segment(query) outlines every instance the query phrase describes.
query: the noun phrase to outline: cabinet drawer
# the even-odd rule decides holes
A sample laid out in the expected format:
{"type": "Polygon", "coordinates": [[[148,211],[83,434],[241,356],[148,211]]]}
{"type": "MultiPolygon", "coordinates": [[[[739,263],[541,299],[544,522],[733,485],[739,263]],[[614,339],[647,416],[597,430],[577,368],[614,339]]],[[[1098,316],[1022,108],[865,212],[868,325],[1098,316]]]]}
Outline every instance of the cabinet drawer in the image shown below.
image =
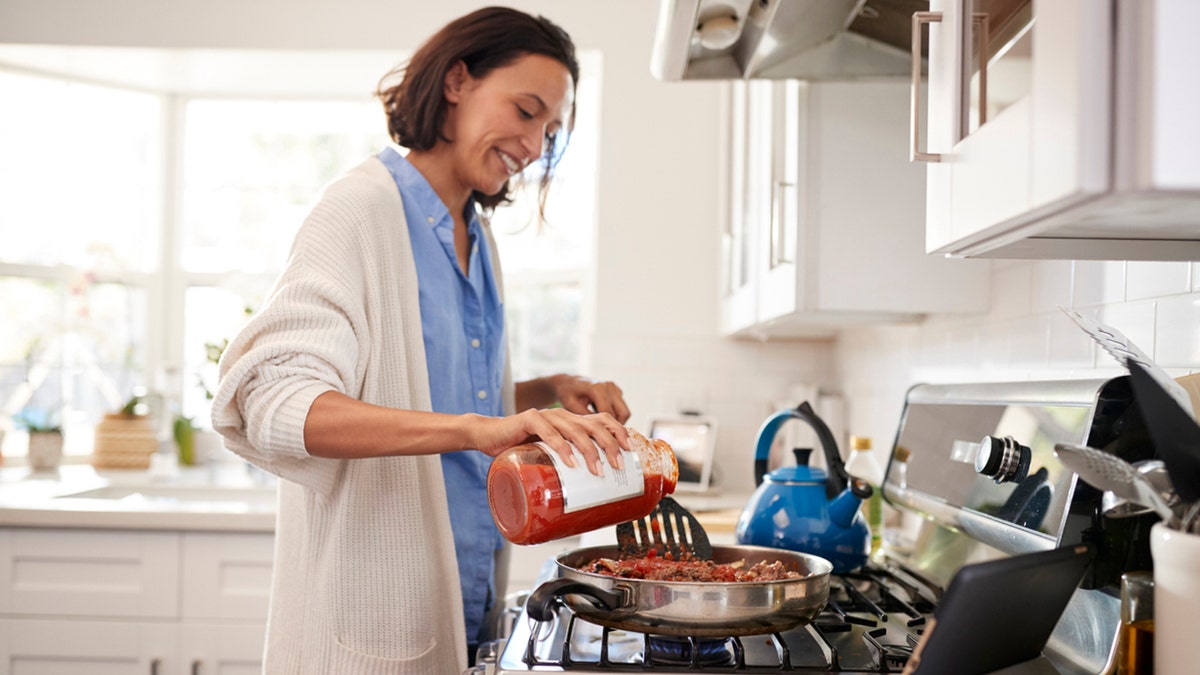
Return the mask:
{"type": "Polygon", "coordinates": [[[154,673],[166,674],[180,672],[173,667],[176,659],[178,635],[176,625],[166,623],[25,619],[21,620],[0,620],[0,673],[17,675],[23,673],[68,673],[144,675],[154,673]]]}
{"type": "Polygon", "coordinates": [[[178,572],[179,566],[178,535],[173,533],[116,531],[100,532],[85,530],[0,528],[0,613],[13,614],[136,617],[177,617],[179,610],[178,572]]]}
{"type": "Polygon", "coordinates": [[[183,601],[183,616],[187,618],[214,619],[266,619],[272,571],[274,536],[269,534],[252,534],[184,533],[182,537],[183,601]]]}

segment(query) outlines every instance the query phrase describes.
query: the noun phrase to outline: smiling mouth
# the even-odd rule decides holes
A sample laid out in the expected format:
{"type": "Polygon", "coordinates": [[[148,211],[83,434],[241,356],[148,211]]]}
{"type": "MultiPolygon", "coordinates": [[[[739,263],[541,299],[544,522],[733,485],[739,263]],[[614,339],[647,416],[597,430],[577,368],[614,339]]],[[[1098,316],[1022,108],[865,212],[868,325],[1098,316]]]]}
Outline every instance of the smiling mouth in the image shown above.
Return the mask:
{"type": "Polygon", "coordinates": [[[503,151],[497,150],[497,153],[505,166],[509,176],[515,175],[517,173],[522,169],[521,163],[503,151]]]}

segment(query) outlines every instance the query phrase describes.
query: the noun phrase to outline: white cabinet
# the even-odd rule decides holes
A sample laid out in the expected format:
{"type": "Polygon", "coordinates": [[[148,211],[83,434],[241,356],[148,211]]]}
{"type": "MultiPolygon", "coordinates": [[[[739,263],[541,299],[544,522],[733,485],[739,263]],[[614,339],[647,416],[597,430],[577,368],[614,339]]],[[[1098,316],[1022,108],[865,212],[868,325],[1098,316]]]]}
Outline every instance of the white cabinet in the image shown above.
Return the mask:
{"type": "Polygon", "coordinates": [[[929,153],[927,247],[930,252],[976,257],[1159,260],[1200,260],[1200,132],[1192,119],[1200,100],[1200,59],[1190,28],[1200,22],[1200,4],[1186,0],[931,0],[932,22],[928,30],[928,118],[921,151],[929,153]]]}
{"type": "Polygon", "coordinates": [[[181,675],[260,675],[262,671],[262,656],[265,639],[265,624],[239,625],[224,623],[219,624],[187,623],[180,626],[179,643],[181,656],[179,660],[181,675]]]}
{"type": "Polygon", "coordinates": [[[89,530],[0,528],[0,614],[52,615],[157,618],[175,617],[179,611],[178,569],[180,561],[178,535],[164,532],[105,532],[89,530]]]}
{"type": "Polygon", "coordinates": [[[136,673],[140,675],[226,675],[261,672],[274,537],[268,533],[244,533],[0,528],[0,675],[37,672],[136,673]]]}
{"type": "Polygon", "coordinates": [[[988,293],[987,265],[978,261],[947,260],[924,252],[926,178],[922,167],[911,164],[907,157],[908,87],[904,82],[816,82],[784,81],[739,81],[731,83],[728,213],[723,244],[722,330],[725,334],[762,338],[819,336],[857,323],[913,320],[923,314],[985,311],[988,293]]]}
{"type": "Polygon", "coordinates": [[[22,675],[27,673],[109,675],[165,675],[184,672],[177,667],[177,628],[171,624],[128,621],[118,622],[90,620],[0,619],[0,673],[7,675],[22,675]]]}
{"type": "Polygon", "coordinates": [[[182,615],[187,618],[206,619],[233,619],[266,622],[273,557],[273,537],[259,534],[187,532],[182,535],[182,615]]]}

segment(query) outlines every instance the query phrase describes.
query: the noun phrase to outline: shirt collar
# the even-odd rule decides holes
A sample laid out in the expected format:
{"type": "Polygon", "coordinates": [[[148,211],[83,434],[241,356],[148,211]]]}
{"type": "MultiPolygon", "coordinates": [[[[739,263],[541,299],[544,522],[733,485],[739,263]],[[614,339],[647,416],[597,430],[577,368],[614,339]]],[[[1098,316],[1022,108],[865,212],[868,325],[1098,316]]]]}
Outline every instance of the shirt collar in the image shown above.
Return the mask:
{"type": "MultiPolygon", "coordinates": [[[[452,220],[447,208],[423,174],[414,166],[393,146],[389,146],[380,155],[381,159],[393,168],[393,175],[406,199],[412,200],[411,204],[434,231],[441,230],[452,232],[452,220]]],[[[471,215],[468,224],[468,231],[474,241],[479,224],[476,208],[473,200],[468,202],[466,212],[471,215]]]]}

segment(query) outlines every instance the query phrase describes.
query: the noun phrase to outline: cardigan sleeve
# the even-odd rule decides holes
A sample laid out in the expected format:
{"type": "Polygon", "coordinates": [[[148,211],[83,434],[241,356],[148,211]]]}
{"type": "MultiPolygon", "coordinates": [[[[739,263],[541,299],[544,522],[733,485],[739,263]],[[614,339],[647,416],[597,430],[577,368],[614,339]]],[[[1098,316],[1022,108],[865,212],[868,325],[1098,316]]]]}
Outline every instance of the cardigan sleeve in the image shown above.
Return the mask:
{"type": "Polygon", "coordinates": [[[343,465],[338,460],[308,455],[304,443],[304,423],[313,401],[322,393],[335,391],[358,398],[366,362],[360,337],[369,334],[363,303],[365,277],[362,264],[367,239],[361,234],[369,217],[369,201],[354,193],[331,188],[315,207],[298,232],[287,264],[267,303],[232,340],[221,358],[219,387],[213,405],[213,425],[234,452],[271,473],[329,494],[343,465]]]}

